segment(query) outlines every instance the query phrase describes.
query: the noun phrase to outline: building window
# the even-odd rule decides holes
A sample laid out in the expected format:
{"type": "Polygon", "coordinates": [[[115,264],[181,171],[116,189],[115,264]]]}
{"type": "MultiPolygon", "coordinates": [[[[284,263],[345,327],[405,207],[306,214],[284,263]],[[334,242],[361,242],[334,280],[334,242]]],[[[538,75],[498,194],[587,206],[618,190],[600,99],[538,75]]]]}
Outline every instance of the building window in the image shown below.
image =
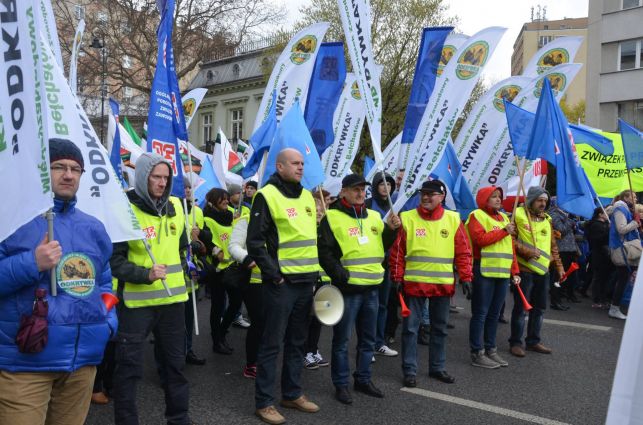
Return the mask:
{"type": "Polygon", "coordinates": [[[212,114],[204,114],[203,117],[203,144],[206,145],[210,142],[213,141],[212,136],[212,114]]]}
{"type": "Polygon", "coordinates": [[[619,43],[619,71],[627,70],[641,67],[641,40],[630,40],[619,43]]]}
{"type": "Polygon", "coordinates": [[[122,59],[122,64],[123,68],[128,69],[130,69],[132,66],[132,59],[128,55],[124,55],[122,59]]]}
{"type": "Polygon", "coordinates": [[[123,97],[127,99],[132,98],[133,96],[133,90],[131,87],[125,86],[123,88],[123,97]]]}
{"type": "Polygon", "coordinates": [[[234,64],[232,69],[233,77],[238,78],[240,74],[240,67],[238,64],[234,64]]]}
{"type": "Polygon", "coordinates": [[[208,70],[206,74],[206,77],[207,81],[212,81],[214,77],[214,75],[213,71],[209,70],[208,70]]]}
{"type": "Polygon", "coordinates": [[[234,109],[230,111],[231,132],[230,132],[232,140],[238,140],[243,138],[243,109],[234,109]]]}
{"type": "Polygon", "coordinates": [[[539,47],[543,47],[544,46],[556,38],[553,36],[540,36],[539,39],[539,47]]]}
{"type": "Polygon", "coordinates": [[[622,9],[627,9],[641,6],[641,0],[622,0],[622,9]]]}
{"type": "Polygon", "coordinates": [[[75,6],[74,4],[74,10],[75,16],[77,20],[80,20],[85,18],[85,7],[81,5],[76,4],[75,6]]]}
{"type": "Polygon", "coordinates": [[[618,117],[630,124],[636,128],[643,128],[643,99],[638,99],[640,100],[631,101],[617,104],[618,110],[618,117]]]}

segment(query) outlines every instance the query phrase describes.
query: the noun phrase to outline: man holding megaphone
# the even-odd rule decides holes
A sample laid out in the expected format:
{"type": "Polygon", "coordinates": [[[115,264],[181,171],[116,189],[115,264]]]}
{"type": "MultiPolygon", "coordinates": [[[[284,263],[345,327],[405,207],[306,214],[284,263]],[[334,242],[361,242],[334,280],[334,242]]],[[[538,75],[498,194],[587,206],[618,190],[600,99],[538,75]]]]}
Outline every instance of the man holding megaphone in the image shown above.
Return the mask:
{"type": "Polygon", "coordinates": [[[365,188],[368,183],[361,175],[352,174],[343,178],[340,199],[332,205],[320,223],[318,233],[318,243],[320,264],[332,281],[340,290],[344,297],[344,314],[333,330],[331,373],[337,400],[345,404],[352,404],[352,398],[348,389],[350,369],[348,355],[348,346],[353,326],[356,325],[358,341],[357,365],[354,374],[354,389],[367,395],[380,398],[385,396],[371,381],[371,361],[374,351],[379,303],[379,295],[377,289],[384,279],[384,269],[382,265],[385,251],[394,239],[394,232],[401,224],[399,217],[391,213],[385,228],[380,215],[375,211],[365,207],[365,188]]]}

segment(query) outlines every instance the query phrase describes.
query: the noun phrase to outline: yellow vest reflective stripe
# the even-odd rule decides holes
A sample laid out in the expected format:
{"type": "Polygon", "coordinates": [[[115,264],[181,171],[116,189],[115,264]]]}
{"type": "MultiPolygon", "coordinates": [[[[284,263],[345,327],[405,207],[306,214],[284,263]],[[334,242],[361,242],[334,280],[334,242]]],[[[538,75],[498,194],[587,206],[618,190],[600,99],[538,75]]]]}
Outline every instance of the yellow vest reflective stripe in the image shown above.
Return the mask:
{"type": "MultiPolygon", "coordinates": [[[[169,296],[160,279],[155,281],[151,284],[137,284],[125,281],[123,296],[126,307],[132,308],[171,304],[188,300],[183,271],[180,258],[180,239],[185,227],[185,220],[181,202],[178,198],[170,197],[168,202],[171,202],[176,213],[174,217],[165,216],[161,217],[145,213],[135,205],[131,206],[146,236],[151,249],[158,264],[165,264],[167,268],[166,282],[173,296],[169,296]]],[[[141,240],[128,241],[128,260],[141,267],[152,268],[152,262],[141,240]]]]}
{"type": "Polygon", "coordinates": [[[218,223],[210,217],[205,217],[204,220],[205,224],[210,230],[212,234],[212,243],[223,251],[224,255],[224,259],[217,266],[217,270],[223,270],[230,266],[233,262],[229,253],[228,247],[231,233],[232,231],[232,226],[224,226],[218,223]]]}
{"type": "Polygon", "coordinates": [[[461,223],[458,213],[451,211],[445,210],[441,219],[432,221],[423,219],[416,209],[403,212],[400,217],[406,234],[406,252],[404,281],[434,284],[454,284],[454,277],[455,235],[461,223]]]}
{"type": "Polygon", "coordinates": [[[384,269],[381,264],[384,259],[384,252],[382,240],[382,234],[384,225],[378,213],[373,210],[367,210],[367,217],[361,220],[361,228],[357,219],[337,209],[329,209],[326,214],[329,226],[342,251],[341,264],[349,273],[348,284],[363,285],[376,285],[381,283],[384,277],[384,269]],[[361,237],[365,237],[369,240],[361,245],[359,241],[361,237]]]}
{"type": "Polygon", "coordinates": [[[299,198],[287,198],[271,183],[259,190],[265,199],[277,230],[279,243],[277,253],[278,261],[281,273],[286,274],[314,273],[320,271],[317,248],[317,238],[316,207],[311,193],[304,189],[299,198]]]}
{"type": "Polygon", "coordinates": [[[527,260],[518,255],[517,259],[519,263],[539,275],[543,275],[548,272],[551,259],[550,250],[551,252],[551,218],[545,213],[546,220],[539,221],[531,220],[532,230],[530,233],[528,218],[524,207],[519,207],[516,211],[516,224],[518,231],[518,238],[522,244],[532,249],[538,249],[540,253],[540,257],[536,259],[531,258],[527,260]],[[536,247],[533,244],[532,232],[535,237],[536,247]]]}
{"type": "Polygon", "coordinates": [[[320,278],[321,282],[331,282],[331,278],[327,275],[323,269],[320,272],[320,278]]]}
{"type": "MultiPolygon", "coordinates": [[[[507,236],[493,244],[481,248],[480,271],[483,277],[498,278],[508,278],[511,274],[511,268],[513,261],[513,249],[511,236],[507,236]]],[[[504,228],[510,221],[508,217],[502,212],[497,213],[501,216],[502,221],[498,221],[493,218],[483,210],[477,209],[470,214],[467,223],[467,228],[471,216],[474,216],[486,232],[504,228]]]]}

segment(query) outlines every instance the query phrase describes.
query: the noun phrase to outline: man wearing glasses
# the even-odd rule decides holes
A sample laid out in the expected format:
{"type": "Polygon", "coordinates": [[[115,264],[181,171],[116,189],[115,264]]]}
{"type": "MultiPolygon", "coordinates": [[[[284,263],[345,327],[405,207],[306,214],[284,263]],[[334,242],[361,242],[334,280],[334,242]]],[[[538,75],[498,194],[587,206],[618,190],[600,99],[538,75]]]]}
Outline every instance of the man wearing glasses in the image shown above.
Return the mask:
{"type": "Polygon", "coordinates": [[[47,232],[47,221],[42,215],[33,219],[0,244],[0,332],[3,336],[0,341],[0,424],[28,425],[49,423],[83,425],[88,412],[97,365],[101,363],[103,352],[109,338],[116,332],[117,321],[114,309],[107,312],[101,300],[101,294],[113,292],[109,260],[112,250],[112,245],[103,223],[75,208],[76,198],[84,163],[81,152],[71,141],[51,138],[49,145],[51,180],[54,197],[54,216],[55,241],[47,232]],[[51,269],[55,271],[58,289],[55,298],[49,295],[51,269]],[[37,308],[39,314],[32,313],[37,308]]]}

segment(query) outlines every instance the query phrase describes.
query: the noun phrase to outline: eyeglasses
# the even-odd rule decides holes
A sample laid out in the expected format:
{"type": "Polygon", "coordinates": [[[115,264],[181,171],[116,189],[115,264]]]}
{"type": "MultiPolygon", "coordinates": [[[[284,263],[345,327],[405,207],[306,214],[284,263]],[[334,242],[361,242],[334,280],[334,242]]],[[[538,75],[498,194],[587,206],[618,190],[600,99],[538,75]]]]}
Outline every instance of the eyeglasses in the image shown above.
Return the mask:
{"type": "Polygon", "coordinates": [[[51,171],[60,174],[64,174],[68,171],[70,171],[73,175],[77,175],[77,176],[81,175],[84,171],[82,167],[78,166],[71,166],[59,164],[57,164],[50,167],[51,171]]]}

